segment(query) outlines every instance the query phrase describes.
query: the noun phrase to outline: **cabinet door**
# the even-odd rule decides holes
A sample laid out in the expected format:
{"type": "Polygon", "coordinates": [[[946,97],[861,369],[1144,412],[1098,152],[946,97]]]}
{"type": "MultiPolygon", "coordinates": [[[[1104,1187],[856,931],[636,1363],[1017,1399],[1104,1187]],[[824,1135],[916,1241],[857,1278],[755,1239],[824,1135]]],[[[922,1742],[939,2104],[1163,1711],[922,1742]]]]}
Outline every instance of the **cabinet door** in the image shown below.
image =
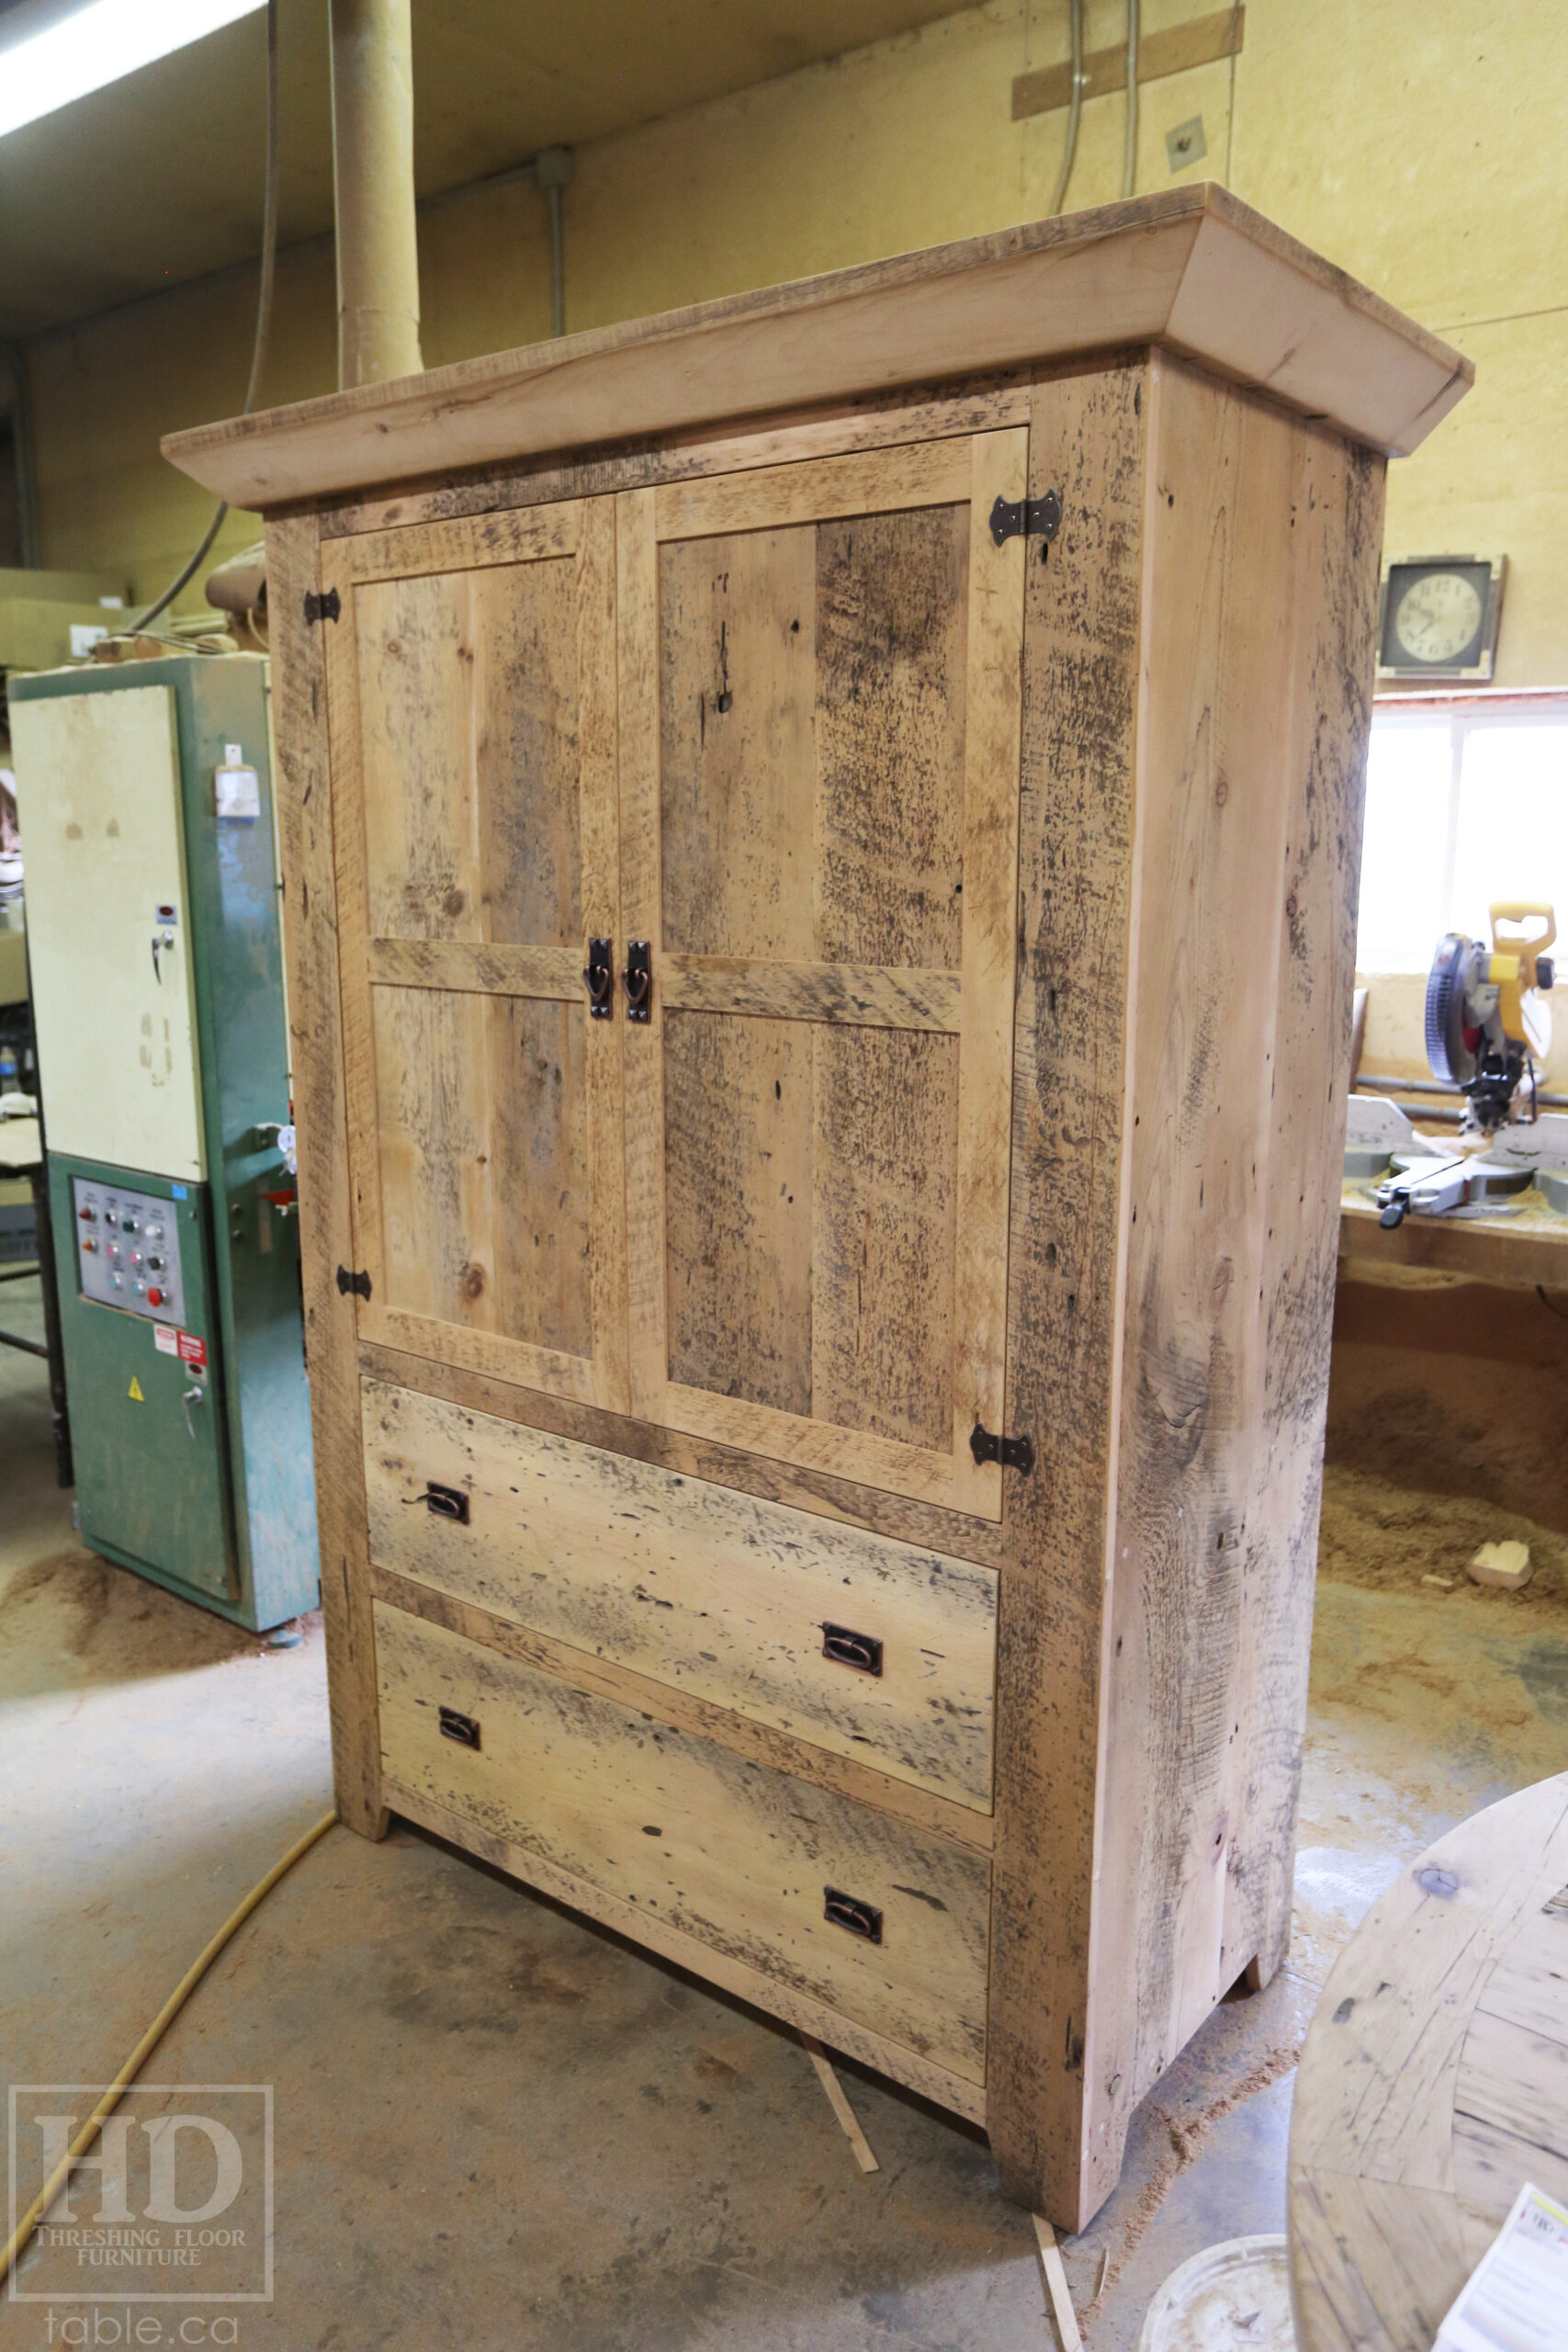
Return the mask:
{"type": "Polygon", "coordinates": [[[377,532],[323,547],[323,583],[339,595],[339,617],[325,621],[336,819],[337,890],[356,1258],[370,1288],[356,1303],[363,1338],[618,1410],[628,1408],[620,1048],[624,1022],[588,1017],[586,942],[617,935],[614,514],[609,501],[579,501],[478,519],[377,532]]]}
{"type": "Polygon", "coordinates": [[[1003,1429],[1024,539],[992,537],[993,502],[1025,495],[1027,432],[1011,429],[630,492],[617,499],[623,931],[649,948],[652,1018],[626,1031],[628,1266],[634,1410],[682,1430],[994,1519],[1000,1515],[1000,1470],[973,1458],[971,1432],[1003,1429]]]}

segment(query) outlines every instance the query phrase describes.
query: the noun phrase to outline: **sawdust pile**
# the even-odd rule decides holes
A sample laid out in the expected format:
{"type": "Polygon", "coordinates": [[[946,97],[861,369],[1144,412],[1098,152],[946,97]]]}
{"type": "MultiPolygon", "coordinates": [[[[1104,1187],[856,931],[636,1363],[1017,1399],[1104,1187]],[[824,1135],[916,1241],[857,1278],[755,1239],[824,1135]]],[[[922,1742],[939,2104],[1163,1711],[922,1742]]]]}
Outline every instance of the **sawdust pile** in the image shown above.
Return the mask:
{"type": "Polygon", "coordinates": [[[1325,1467],[1318,1566],[1319,1577],[1385,1591],[1401,1590],[1438,1602],[1445,1597],[1420,1580],[1429,1575],[1451,1578],[1478,1601],[1499,1611],[1568,1617],[1568,1538],[1523,1514],[1476,1496],[1444,1494],[1402,1485],[1373,1471],[1330,1462],[1325,1467]],[[1530,1584],[1517,1594],[1472,1587],[1465,1574],[1466,1564],[1483,1542],[1513,1538],[1529,1544],[1534,1571],[1530,1584]]]}

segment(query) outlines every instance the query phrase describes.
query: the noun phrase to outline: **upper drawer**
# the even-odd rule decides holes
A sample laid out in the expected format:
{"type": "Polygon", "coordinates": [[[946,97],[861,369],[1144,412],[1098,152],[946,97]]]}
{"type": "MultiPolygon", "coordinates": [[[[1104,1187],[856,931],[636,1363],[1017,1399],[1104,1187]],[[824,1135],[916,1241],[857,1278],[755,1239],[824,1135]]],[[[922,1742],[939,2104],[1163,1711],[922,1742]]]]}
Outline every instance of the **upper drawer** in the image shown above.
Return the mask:
{"type": "Polygon", "coordinates": [[[983,1811],[991,1804],[996,1583],[993,1571],[381,1383],[363,1384],[370,1552],[378,1564],[536,1631],[983,1811]],[[467,1525],[412,1507],[431,1482],[462,1491],[469,1507],[467,1525]],[[824,1653],[826,1645],[880,1665],[874,1673],[824,1653]]]}

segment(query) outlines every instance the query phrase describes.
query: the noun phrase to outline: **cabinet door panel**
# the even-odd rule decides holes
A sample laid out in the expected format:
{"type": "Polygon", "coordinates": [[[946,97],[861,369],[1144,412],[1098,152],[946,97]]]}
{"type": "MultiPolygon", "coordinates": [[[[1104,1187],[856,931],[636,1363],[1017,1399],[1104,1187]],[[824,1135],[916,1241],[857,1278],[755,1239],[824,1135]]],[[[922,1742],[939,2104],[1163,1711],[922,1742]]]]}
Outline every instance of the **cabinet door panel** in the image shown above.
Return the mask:
{"type": "Polygon", "coordinates": [[[993,1518],[1000,1514],[1000,1472],[972,1461],[970,1430],[1002,1428],[1024,543],[991,539],[990,506],[1024,492],[1027,435],[1015,431],[794,468],[693,497],[631,492],[618,501],[623,904],[626,931],[652,947],[652,1021],[626,1038],[632,1384],[637,1410],[670,1425],[993,1518]]]}
{"type": "Polygon", "coordinates": [[[329,711],[337,772],[346,780],[338,839],[340,940],[358,1265],[371,1285],[358,1310],[363,1337],[624,1410],[627,1403],[620,1020],[589,1020],[583,975],[587,937],[618,935],[613,511],[605,502],[542,510],[526,532],[477,524],[385,532],[325,551],[342,614],[329,639],[329,711]]]}

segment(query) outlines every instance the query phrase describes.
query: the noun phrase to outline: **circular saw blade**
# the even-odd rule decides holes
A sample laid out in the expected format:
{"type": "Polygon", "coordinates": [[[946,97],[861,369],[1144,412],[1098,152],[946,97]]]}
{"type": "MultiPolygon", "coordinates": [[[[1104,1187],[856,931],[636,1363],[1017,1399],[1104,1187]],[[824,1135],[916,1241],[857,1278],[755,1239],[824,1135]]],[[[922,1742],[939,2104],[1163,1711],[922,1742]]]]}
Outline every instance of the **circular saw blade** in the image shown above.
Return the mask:
{"type": "Polygon", "coordinates": [[[1476,1055],[1466,1038],[1466,994],[1472,944],[1465,936],[1450,933],[1439,943],[1428,976],[1425,1005],[1425,1044],[1433,1075],[1461,1088],[1476,1076],[1476,1055]]]}

